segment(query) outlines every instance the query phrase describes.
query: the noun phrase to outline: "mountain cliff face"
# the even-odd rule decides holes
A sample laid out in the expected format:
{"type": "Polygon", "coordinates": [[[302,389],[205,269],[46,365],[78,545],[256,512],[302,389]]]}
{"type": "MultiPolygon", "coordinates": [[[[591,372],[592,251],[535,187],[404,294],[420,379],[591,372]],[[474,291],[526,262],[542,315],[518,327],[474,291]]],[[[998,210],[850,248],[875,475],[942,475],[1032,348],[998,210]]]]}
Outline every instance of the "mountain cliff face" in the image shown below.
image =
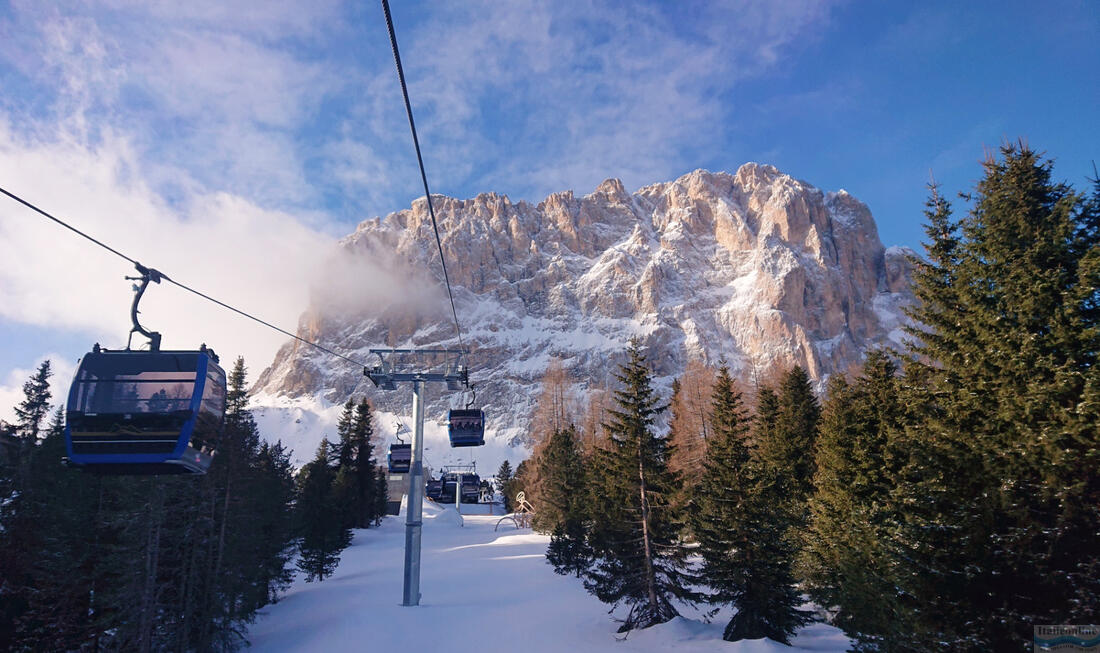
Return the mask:
{"type": "MultiPolygon", "coordinates": [[[[901,307],[911,302],[907,250],[883,247],[868,208],[846,192],[826,193],[766,165],[749,163],[733,174],[696,171],[670,182],[650,185],[630,195],[619,180],[606,180],[593,193],[578,198],[570,191],[554,194],[536,205],[489,193],[465,200],[433,196],[466,347],[471,348],[470,375],[498,439],[521,435],[538,392],[539,380],[552,358],[560,359],[581,395],[585,388],[613,385],[611,375],[630,337],[640,337],[662,383],[669,383],[693,357],[712,365],[723,359],[743,377],[801,364],[816,381],[846,370],[870,347],[900,344],[901,307]]],[[[320,286],[299,324],[299,334],[358,360],[370,360],[370,347],[457,347],[455,328],[439,280],[439,262],[426,203],[422,198],[405,210],[363,223],[340,244],[344,261],[334,269],[334,288],[320,286]]],[[[253,390],[257,398],[318,396],[337,404],[353,394],[369,396],[378,409],[400,415],[410,413],[410,391],[380,392],[354,367],[293,341],[282,347],[253,390]]],[[[429,417],[462,400],[435,387],[429,391],[429,417]]]]}

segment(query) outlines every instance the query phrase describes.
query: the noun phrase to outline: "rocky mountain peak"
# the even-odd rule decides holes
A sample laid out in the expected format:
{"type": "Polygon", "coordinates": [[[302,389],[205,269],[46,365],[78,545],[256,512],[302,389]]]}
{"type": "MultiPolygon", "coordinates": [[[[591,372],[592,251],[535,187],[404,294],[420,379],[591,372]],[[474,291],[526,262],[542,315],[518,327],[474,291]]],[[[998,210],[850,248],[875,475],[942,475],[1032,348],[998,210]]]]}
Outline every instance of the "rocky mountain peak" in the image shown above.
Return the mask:
{"type": "MultiPolygon", "coordinates": [[[[549,360],[558,358],[574,380],[576,393],[611,383],[610,373],[631,336],[641,338],[664,383],[680,373],[688,360],[727,361],[735,374],[756,375],[798,364],[818,381],[849,368],[869,347],[900,344],[901,308],[913,300],[908,288],[909,262],[905,251],[883,248],[868,207],[845,191],[826,193],[769,165],[746,163],[733,174],[700,170],[629,193],[619,179],[608,179],[582,198],[569,191],[554,193],[535,205],[489,192],[470,199],[433,196],[466,344],[473,349],[471,373],[483,399],[497,410],[496,428],[514,435],[522,432],[549,360]]],[[[349,308],[315,298],[302,317],[301,332],[342,353],[365,359],[371,347],[457,345],[448,307],[437,302],[412,300],[416,294],[401,291],[389,301],[349,308]]],[[[426,202],[423,197],[402,211],[363,222],[340,246],[352,260],[384,261],[383,281],[397,287],[416,277],[429,287],[440,273],[426,202]]],[[[288,342],[258,380],[255,391],[264,396],[321,396],[337,404],[352,393],[369,395],[379,407],[395,413],[408,412],[405,393],[377,393],[359,371],[337,366],[288,342]]],[[[367,265],[357,285],[379,284],[379,271],[367,265]]]]}

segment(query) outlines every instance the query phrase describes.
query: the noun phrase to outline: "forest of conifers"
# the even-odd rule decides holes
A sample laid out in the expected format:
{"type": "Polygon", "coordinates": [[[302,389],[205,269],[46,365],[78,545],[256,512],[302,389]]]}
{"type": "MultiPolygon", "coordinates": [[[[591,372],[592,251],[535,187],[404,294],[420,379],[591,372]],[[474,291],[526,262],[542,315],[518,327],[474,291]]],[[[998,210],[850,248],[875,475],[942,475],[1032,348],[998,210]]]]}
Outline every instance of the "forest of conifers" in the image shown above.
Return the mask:
{"type": "MultiPolygon", "coordinates": [[[[547,560],[617,611],[623,632],[668,621],[690,604],[736,608],[723,634],[730,640],[768,637],[783,643],[810,621],[826,621],[844,630],[858,651],[1028,651],[1034,625],[1100,622],[1100,181],[1085,193],[1053,179],[1053,164],[1020,143],[986,160],[984,176],[963,200],[964,215],[933,185],[925,210],[926,252],[915,265],[909,349],[870,351],[859,369],[831,378],[819,394],[803,369],[779,370],[763,379],[732,377],[728,365],[692,363],[669,397],[659,396],[644,346],[632,341],[612,392],[587,411],[570,410],[549,385],[532,421],[533,455],[515,470],[503,464],[496,480],[506,502],[522,489],[535,506],[535,528],[551,535],[547,560]]],[[[323,440],[312,462],[295,471],[276,434],[260,434],[248,410],[244,364],[239,358],[230,376],[225,435],[210,472],[202,477],[143,478],[87,475],[64,467],[63,411],[51,408],[48,361],[27,383],[13,423],[0,429],[0,650],[233,650],[245,644],[245,630],[260,607],[277,599],[298,570],[309,581],[332,575],[352,530],[377,524],[385,510],[385,484],[373,454],[370,405],[348,401],[333,444],[323,440]]]]}
{"type": "Polygon", "coordinates": [[[282,443],[263,440],[248,409],[244,361],[239,358],[230,374],[224,432],[210,472],[201,476],[121,476],[92,474],[64,467],[63,412],[59,406],[50,416],[50,365],[47,360],[24,386],[24,399],[16,409],[17,423],[3,426],[0,472],[0,651],[195,651],[236,650],[246,643],[245,629],[261,607],[278,599],[298,570],[308,580],[324,580],[336,568],[341,550],[351,541],[351,529],[377,525],[385,511],[385,478],[373,456],[370,405],[348,401],[337,429],[338,443],[323,440],[315,459],[296,472],[282,443]]]}
{"type": "Polygon", "coordinates": [[[727,367],[693,364],[674,386],[668,432],[657,428],[666,406],[653,390],[653,372],[636,342],[612,397],[575,425],[550,386],[535,426],[534,457],[520,466],[512,487],[525,489],[536,505],[536,527],[552,535],[547,557],[560,573],[577,575],[599,600],[623,607],[622,631],[668,621],[686,603],[735,607],[724,634],[727,640],[766,637],[783,642],[809,621],[827,621],[845,631],[858,651],[1030,651],[1034,625],[1096,623],[1100,618],[1100,244],[1100,180],[1085,194],[1054,180],[1052,164],[1021,143],[985,161],[985,176],[962,201],[970,208],[960,217],[934,184],[925,210],[926,256],[916,260],[909,351],[871,351],[859,369],[831,378],[822,397],[815,396],[806,373],[797,367],[767,381],[731,379],[727,367]]]}

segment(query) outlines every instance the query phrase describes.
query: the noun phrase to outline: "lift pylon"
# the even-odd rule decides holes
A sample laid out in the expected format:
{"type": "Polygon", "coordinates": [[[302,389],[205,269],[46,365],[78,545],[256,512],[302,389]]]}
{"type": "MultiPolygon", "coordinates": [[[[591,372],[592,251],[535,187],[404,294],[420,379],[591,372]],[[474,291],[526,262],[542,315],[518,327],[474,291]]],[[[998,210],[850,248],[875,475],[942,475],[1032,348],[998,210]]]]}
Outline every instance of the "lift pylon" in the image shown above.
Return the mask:
{"type": "Polygon", "coordinates": [[[397,383],[411,383],[413,387],[413,419],[414,423],[412,449],[407,497],[403,597],[402,606],[417,606],[420,600],[419,584],[424,483],[423,450],[424,445],[423,428],[424,423],[423,396],[425,383],[433,382],[444,383],[448,390],[457,391],[468,385],[467,349],[371,349],[370,353],[379,356],[380,364],[364,370],[364,374],[381,390],[397,390],[397,383]]]}

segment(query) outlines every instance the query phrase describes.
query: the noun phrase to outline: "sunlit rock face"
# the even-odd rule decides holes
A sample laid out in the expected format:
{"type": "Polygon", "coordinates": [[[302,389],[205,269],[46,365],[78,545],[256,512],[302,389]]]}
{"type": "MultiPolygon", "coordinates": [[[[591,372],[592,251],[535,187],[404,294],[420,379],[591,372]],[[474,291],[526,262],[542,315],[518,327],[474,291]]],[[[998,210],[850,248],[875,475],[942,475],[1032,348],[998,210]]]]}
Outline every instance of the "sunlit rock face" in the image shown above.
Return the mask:
{"type": "MultiPolygon", "coordinates": [[[[628,193],[619,180],[607,180],[586,196],[557,192],[536,205],[491,193],[464,200],[433,196],[444,249],[479,403],[491,410],[500,433],[521,433],[538,392],[538,382],[551,358],[560,358],[582,396],[586,388],[614,385],[612,375],[630,337],[640,338],[663,387],[694,357],[712,365],[724,360],[738,376],[765,378],[774,370],[800,364],[819,383],[833,373],[847,371],[870,347],[901,347],[902,308],[911,303],[909,250],[882,247],[868,207],[844,191],[829,194],[766,165],[748,163],[734,174],[699,171],[628,193]]],[[[335,289],[320,284],[299,325],[300,335],[358,360],[369,360],[370,347],[458,347],[455,329],[440,281],[442,275],[426,202],[422,198],[405,210],[361,223],[341,244],[343,261],[332,268],[335,289]]],[[[409,391],[379,393],[357,368],[293,342],[283,347],[255,385],[259,396],[319,395],[333,403],[365,394],[383,411],[408,414],[409,391]]],[[[438,412],[460,399],[434,389],[430,409],[438,412]]]]}

